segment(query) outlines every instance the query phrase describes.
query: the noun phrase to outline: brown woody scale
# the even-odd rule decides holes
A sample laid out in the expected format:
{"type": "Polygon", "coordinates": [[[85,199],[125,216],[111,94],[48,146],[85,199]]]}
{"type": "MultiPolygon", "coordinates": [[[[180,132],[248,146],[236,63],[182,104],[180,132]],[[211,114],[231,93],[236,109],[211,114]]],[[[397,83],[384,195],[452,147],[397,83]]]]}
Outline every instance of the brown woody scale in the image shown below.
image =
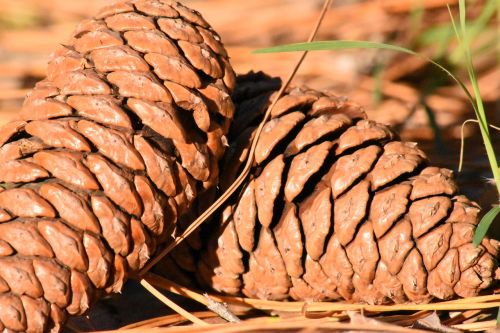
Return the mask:
{"type": "MultiPolygon", "coordinates": [[[[198,277],[202,284],[223,293],[273,300],[327,300],[342,299],[373,304],[413,302],[418,303],[428,302],[433,298],[446,299],[476,295],[493,283],[497,266],[498,242],[486,238],[478,248],[471,243],[480,210],[477,204],[458,194],[451,170],[428,166],[425,154],[413,143],[399,141],[388,127],[365,119],[362,109],[352,103],[329,94],[306,89],[290,89],[278,102],[259,139],[250,178],[230,204],[221,213],[196,266],[198,277]]],[[[227,188],[238,173],[248,153],[249,141],[270,100],[271,93],[277,89],[276,82],[260,74],[251,74],[239,78],[234,98],[237,109],[232,128],[233,143],[225,160],[222,187],[227,188]]]]}
{"type": "Polygon", "coordinates": [[[38,332],[59,329],[66,316],[83,314],[101,294],[120,291],[127,277],[141,269],[160,243],[169,239],[183,224],[185,213],[198,195],[211,196],[213,186],[218,180],[218,161],[223,155],[226,143],[225,137],[235,110],[229,95],[234,86],[235,77],[219,37],[198,13],[172,0],[137,0],[117,3],[102,9],[96,17],[80,23],[69,43],[58,48],[48,66],[47,77],[28,95],[17,119],[0,129],[0,236],[0,330],[38,332]]]}

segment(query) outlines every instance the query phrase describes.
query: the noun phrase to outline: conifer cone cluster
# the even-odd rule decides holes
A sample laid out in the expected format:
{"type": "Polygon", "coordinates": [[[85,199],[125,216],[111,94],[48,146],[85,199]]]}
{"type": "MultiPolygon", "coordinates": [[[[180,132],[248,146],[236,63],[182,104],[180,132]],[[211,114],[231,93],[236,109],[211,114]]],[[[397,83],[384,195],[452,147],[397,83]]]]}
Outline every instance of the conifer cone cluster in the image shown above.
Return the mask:
{"type": "Polygon", "coordinates": [[[209,196],[218,181],[218,162],[224,153],[227,132],[235,110],[230,95],[235,83],[235,77],[219,37],[198,13],[173,0],[132,0],[113,4],[101,10],[95,18],[80,22],[69,43],[58,48],[48,66],[47,75],[27,97],[17,119],[0,129],[0,331],[17,332],[58,331],[66,316],[82,314],[101,294],[119,291],[127,277],[143,267],[158,245],[168,240],[181,227],[183,218],[199,194],[209,196]]]}
{"type": "MultiPolygon", "coordinates": [[[[424,303],[436,299],[473,296],[493,284],[497,268],[498,242],[487,238],[476,248],[471,242],[478,220],[479,206],[458,193],[451,170],[429,166],[426,156],[415,143],[403,142],[386,126],[365,119],[362,109],[347,100],[308,89],[295,88],[288,91],[278,102],[258,141],[253,168],[249,179],[216,220],[195,266],[200,283],[223,293],[272,300],[332,300],[339,299],[374,304],[411,302],[424,303]]],[[[257,125],[277,88],[276,82],[261,74],[250,74],[238,78],[234,97],[236,111],[230,137],[232,144],[223,163],[224,175],[221,182],[223,190],[234,180],[247,156],[249,144],[257,125]]]]}

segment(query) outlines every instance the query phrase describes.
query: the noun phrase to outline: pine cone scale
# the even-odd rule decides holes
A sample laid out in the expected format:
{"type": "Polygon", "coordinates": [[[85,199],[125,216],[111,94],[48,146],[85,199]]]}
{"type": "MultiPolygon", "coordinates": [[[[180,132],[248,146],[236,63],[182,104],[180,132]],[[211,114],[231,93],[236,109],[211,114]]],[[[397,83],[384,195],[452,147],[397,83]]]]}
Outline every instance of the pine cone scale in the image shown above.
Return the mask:
{"type": "Polygon", "coordinates": [[[186,61],[170,56],[164,55],[160,53],[148,53],[144,56],[147,63],[153,67],[156,74],[160,79],[174,82],[188,88],[201,88],[202,83],[194,68],[186,61]]]}
{"type": "MultiPolygon", "coordinates": [[[[161,1],[134,1],[134,6],[136,10],[145,14],[152,16],[156,16],[169,17],[174,18],[179,17],[179,12],[177,11],[166,3],[161,1]]],[[[134,7],[127,6],[119,10],[119,12],[132,11],[134,7]]],[[[103,16],[103,14],[107,16],[105,12],[101,12],[103,16]]],[[[114,13],[118,13],[116,10],[116,8],[114,13]]]]}
{"type": "Polygon", "coordinates": [[[84,199],[60,184],[54,183],[44,183],[38,190],[39,194],[52,205],[60,216],[71,226],[77,229],[96,233],[100,233],[101,229],[96,217],[90,209],[84,199]]]}
{"type": "Polygon", "coordinates": [[[76,152],[48,150],[46,150],[35,153],[33,157],[35,162],[49,172],[54,177],[74,186],[87,190],[98,190],[100,187],[95,177],[83,163],[83,154],[76,152]]]}
{"type": "Polygon", "coordinates": [[[149,67],[147,62],[139,56],[140,55],[129,47],[123,46],[118,46],[116,47],[112,47],[93,50],[90,54],[92,60],[97,71],[102,72],[110,72],[122,70],[133,72],[149,72],[149,67]]]}
{"type": "Polygon", "coordinates": [[[369,220],[372,221],[375,234],[380,240],[386,233],[408,210],[409,202],[408,198],[412,189],[412,185],[405,183],[394,185],[379,191],[373,196],[369,211],[369,220]]]}
{"type": "Polygon", "coordinates": [[[37,179],[49,177],[47,171],[38,165],[24,160],[13,160],[5,162],[0,165],[0,182],[15,182],[24,183],[36,181],[37,179]]]}
{"type": "MultiPolygon", "coordinates": [[[[303,249],[301,228],[299,219],[298,219],[295,205],[290,204],[285,208],[285,212],[276,226],[273,231],[276,238],[277,245],[282,257],[283,257],[286,269],[290,276],[298,278],[303,274],[302,259],[302,255],[303,249]]],[[[253,249],[253,245],[249,250],[248,246],[246,249],[242,244],[243,249],[249,252],[253,249]]],[[[241,235],[238,229],[236,234],[241,235]]],[[[242,243],[241,238],[239,243],[242,243]]]]}
{"type": "Polygon", "coordinates": [[[104,125],[121,128],[132,129],[132,123],[128,115],[124,111],[123,109],[118,106],[119,101],[110,96],[104,95],[89,96],[85,95],[74,95],[67,98],[68,105],[75,109],[77,114],[80,116],[104,125]]]}
{"type": "Polygon", "coordinates": [[[173,42],[168,39],[164,38],[164,34],[158,30],[137,30],[133,31],[128,31],[123,34],[124,37],[130,47],[139,52],[146,54],[158,54],[166,56],[171,56],[176,57],[179,53],[179,51],[173,42]]]}
{"type": "MultiPolygon", "coordinates": [[[[330,231],[331,225],[332,204],[330,200],[330,191],[327,187],[326,188],[318,189],[299,205],[299,215],[300,221],[304,235],[306,251],[311,258],[312,259],[317,261],[323,253],[326,239],[330,231]]],[[[278,235],[275,234],[277,239],[278,239],[278,235]]]]}
{"type": "Polygon", "coordinates": [[[351,187],[360,177],[365,176],[368,172],[372,170],[374,164],[380,155],[382,150],[379,146],[371,145],[365,148],[362,148],[352,154],[339,157],[332,167],[330,181],[333,198],[337,198],[341,195],[345,193],[347,189],[351,187]]]}

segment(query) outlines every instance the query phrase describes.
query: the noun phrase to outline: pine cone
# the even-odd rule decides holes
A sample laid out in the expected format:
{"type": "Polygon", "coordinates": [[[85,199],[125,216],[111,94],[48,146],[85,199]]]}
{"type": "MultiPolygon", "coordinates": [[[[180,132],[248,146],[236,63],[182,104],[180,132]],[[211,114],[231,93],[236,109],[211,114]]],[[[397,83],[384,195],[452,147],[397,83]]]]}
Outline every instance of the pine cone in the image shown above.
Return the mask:
{"type": "Polygon", "coordinates": [[[219,37],[197,12],[171,0],[135,0],[117,3],[102,9],[95,18],[81,22],[70,41],[56,51],[48,66],[48,74],[27,97],[18,118],[0,130],[0,213],[0,330],[37,332],[58,331],[66,316],[82,314],[104,293],[120,291],[125,280],[144,266],[157,245],[170,239],[179,227],[179,223],[199,194],[208,195],[218,181],[218,162],[225,150],[227,132],[234,112],[230,94],[234,86],[235,77],[219,37]]]}
{"type": "MultiPolygon", "coordinates": [[[[272,119],[265,125],[257,146],[251,176],[235,198],[223,209],[197,264],[198,278],[203,284],[223,293],[272,300],[332,300],[339,299],[374,304],[411,302],[424,303],[436,299],[473,296],[492,285],[497,267],[498,242],[486,238],[478,248],[471,243],[480,210],[477,204],[458,194],[452,171],[428,165],[426,156],[415,143],[401,142],[388,127],[365,119],[361,108],[352,103],[329,94],[306,89],[291,89],[279,101],[272,113],[272,119]]],[[[276,88],[275,84],[260,73],[239,77],[234,99],[237,109],[232,129],[232,144],[224,165],[223,190],[232,183],[248,153],[249,141],[276,88]]]]}

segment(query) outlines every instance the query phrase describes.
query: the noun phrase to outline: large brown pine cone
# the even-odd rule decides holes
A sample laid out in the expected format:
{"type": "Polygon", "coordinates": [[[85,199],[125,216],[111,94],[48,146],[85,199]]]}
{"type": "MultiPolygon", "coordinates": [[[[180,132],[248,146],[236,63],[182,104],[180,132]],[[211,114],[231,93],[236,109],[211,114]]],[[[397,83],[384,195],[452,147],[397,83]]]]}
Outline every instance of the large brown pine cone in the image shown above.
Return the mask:
{"type": "MultiPolygon", "coordinates": [[[[202,284],[224,293],[264,299],[327,300],[341,299],[374,304],[412,302],[429,302],[432,298],[446,299],[476,295],[494,282],[497,266],[498,242],[486,238],[477,248],[471,242],[478,220],[479,206],[458,194],[451,170],[429,166],[426,156],[415,143],[401,142],[388,127],[365,119],[361,108],[341,98],[307,89],[291,89],[279,101],[272,113],[272,118],[265,126],[255,151],[255,162],[248,180],[219,216],[196,265],[198,277],[202,284]]],[[[231,132],[232,144],[225,159],[222,189],[227,188],[237,175],[248,153],[249,139],[276,89],[276,82],[261,75],[250,74],[239,78],[234,99],[237,109],[231,132]]]]}
{"type": "Polygon", "coordinates": [[[171,0],[134,0],[114,4],[105,8],[93,19],[82,21],[70,41],[56,51],[48,66],[48,74],[27,97],[17,120],[0,129],[0,302],[0,330],[38,332],[59,329],[66,316],[82,314],[101,294],[119,291],[127,277],[143,267],[159,243],[169,240],[197,195],[209,196],[218,180],[218,162],[225,150],[227,132],[235,109],[230,98],[235,78],[220,38],[197,12],[171,0]]]}

